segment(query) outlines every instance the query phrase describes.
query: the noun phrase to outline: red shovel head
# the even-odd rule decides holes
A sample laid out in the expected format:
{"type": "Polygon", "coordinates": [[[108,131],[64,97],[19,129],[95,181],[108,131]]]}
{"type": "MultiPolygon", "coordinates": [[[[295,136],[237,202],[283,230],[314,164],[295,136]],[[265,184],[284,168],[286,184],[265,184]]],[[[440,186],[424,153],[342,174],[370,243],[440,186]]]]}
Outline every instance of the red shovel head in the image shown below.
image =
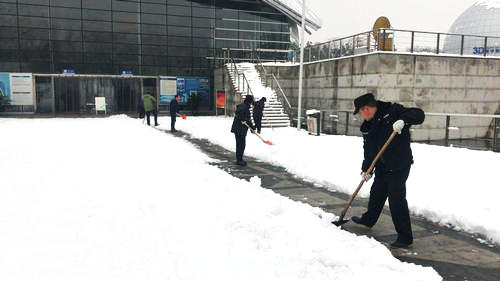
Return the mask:
{"type": "Polygon", "coordinates": [[[182,119],[186,120],[187,118],[186,114],[183,114],[182,117],[182,119]]]}
{"type": "Polygon", "coordinates": [[[270,141],[265,141],[266,144],[271,145],[275,145],[270,141]]]}

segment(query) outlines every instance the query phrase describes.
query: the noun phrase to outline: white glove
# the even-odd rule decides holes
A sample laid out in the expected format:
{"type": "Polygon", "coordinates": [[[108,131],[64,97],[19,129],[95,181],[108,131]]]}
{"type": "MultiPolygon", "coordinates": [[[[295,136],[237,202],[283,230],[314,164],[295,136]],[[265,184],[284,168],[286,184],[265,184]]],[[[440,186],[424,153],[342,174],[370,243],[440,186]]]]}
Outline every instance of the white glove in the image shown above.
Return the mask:
{"type": "Polygon", "coordinates": [[[397,120],[397,121],[393,123],[393,130],[399,133],[400,135],[405,125],[404,121],[402,120],[397,120]]]}
{"type": "Polygon", "coordinates": [[[361,174],[363,179],[364,179],[365,182],[367,182],[371,179],[372,175],[371,173],[362,172],[361,174]]]}

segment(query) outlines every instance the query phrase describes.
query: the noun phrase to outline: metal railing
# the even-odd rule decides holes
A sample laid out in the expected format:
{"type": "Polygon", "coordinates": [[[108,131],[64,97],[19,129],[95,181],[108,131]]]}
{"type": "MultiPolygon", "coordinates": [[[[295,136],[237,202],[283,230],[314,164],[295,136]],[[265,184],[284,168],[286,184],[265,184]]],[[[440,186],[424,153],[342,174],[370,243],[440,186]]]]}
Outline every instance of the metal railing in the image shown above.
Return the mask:
{"type": "MultiPolygon", "coordinates": [[[[420,129],[427,129],[435,131],[433,139],[428,140],[418,140],[417,142],[447,146],[463,147],[472,149],[483,150],[491,150],[496,152],[500,152],[500,141],[499,137],[500,127],[500,115],[474,114],[436,113],[426,112],[426,121],[432,117],[441,118],[445,120],[433,120],[435,127],[429,128],[425,122],[421,125],[413,126],[411,130],[420,129]]],[[[343,129],[341,133],[335,130],[335,134],[340,134],[349,135],[349,130],[353,122],[359,125],[362,121],[357,116],[352,115],[352,111],[346,111],[342,110],[330,115],[332,129],[335,127],[343,129]]]]}
{"type": "MultiPolygon", "coordinates": [[[[486,56],[500,56],[500,37],[494,36],[469,35],[463,34],[445,33],[418,31],[395,29],[380,29],[373,31],[368,31],[318,44],[307,46],[304,50],[304,62],[312,62],[321,60],[355,55],[381,51],[404,53],[419,53],[436,54],[486,56]]],[[[300,53],[294,52],[297,61],[300,53]]]]}
{"type": "Polygon", "coordinates": [[[250,95],[254,96],[254,94],[249,83],[247,78],[244,72],[239,72],[237,66],[232,57],[230,51],[230,49],[228,49],[227,54],[227,61],[229,62],[230,66],[229,70],[232,72],[234,78],[235,74],[236,75],[238,83],[238,90],[240,93],[244,93],[246,91],[246,95],[250,95]],[[245,89],[245,81],[246,83],[246,90],[245,89]]]}

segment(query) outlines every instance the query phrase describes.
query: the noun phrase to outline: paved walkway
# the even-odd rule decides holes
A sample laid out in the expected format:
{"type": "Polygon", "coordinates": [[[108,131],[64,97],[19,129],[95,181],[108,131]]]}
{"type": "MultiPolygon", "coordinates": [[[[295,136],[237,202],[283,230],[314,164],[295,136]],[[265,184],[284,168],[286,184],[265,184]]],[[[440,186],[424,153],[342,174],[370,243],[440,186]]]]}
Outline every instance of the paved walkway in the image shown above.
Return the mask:
{"type": "MultiPolygon", "coordinates": [[[[500,280],[500,247],[496,245],[489,245],[481,244],[475,236],[437,225],[422,218],[412,216],[412,226],[414,234],[414,248],[408,251],[400,250],[392,252],[399,260],[426,266],[432,266],[446,280],[487,280],[496,281],[500,280]]],[[[204,139],[197,139],[178,131],[175,136],[182,137],[198,146],[205,154],[220,161],[212,164],[236,177],[247,180],[254,176],[261,178],[262,186],[289,198],[306,203],[312,206],[319,207],[328,212],[339,214],[349,198],[346,194],[332,192],[296,177],[282,168],[248,157],[244,157],[248,163],[248,167],[241,167],[234,164],[235,154],[204,139]]],[[[371,230],[367,230],[351,222],[347,223],[343,229],[356,234],[369,236],[381,242],[393,242],[396,237],[389,210],[386,206],[378,222],[371,230]]],[[[356,198],[346,217],[363,214],[367,204],[367,199],[356,198]]],[[[357,179],[352,184],[358,184],[357,179]]]]}

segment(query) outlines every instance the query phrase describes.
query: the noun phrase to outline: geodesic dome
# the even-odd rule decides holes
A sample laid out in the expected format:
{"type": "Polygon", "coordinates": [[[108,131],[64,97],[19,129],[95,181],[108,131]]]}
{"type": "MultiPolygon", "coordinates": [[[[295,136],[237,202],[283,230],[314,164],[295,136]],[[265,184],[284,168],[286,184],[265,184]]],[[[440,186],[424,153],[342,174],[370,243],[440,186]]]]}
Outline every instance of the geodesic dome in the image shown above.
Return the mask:
{"type": "MultiPolygon", "coordinates": [[[[475,3],[461,14],[454,22],[449,30],[450,33],[469,35],[478,35],[483,37],[464,36],[464,49],[463,53],[467,55],[483,55],[485,51],[487,55],[500,56],[500,38],[488,38],[486,41],[486,49],[484,48],[485,44],[484,36],[495,36],[500,37],[500,0],[482,0],[475,3]]],[[[462,42],[461,36],[451,36],[447,35],[445,40],[444,47],[444,53],[459,54],[462,42]]]]}

